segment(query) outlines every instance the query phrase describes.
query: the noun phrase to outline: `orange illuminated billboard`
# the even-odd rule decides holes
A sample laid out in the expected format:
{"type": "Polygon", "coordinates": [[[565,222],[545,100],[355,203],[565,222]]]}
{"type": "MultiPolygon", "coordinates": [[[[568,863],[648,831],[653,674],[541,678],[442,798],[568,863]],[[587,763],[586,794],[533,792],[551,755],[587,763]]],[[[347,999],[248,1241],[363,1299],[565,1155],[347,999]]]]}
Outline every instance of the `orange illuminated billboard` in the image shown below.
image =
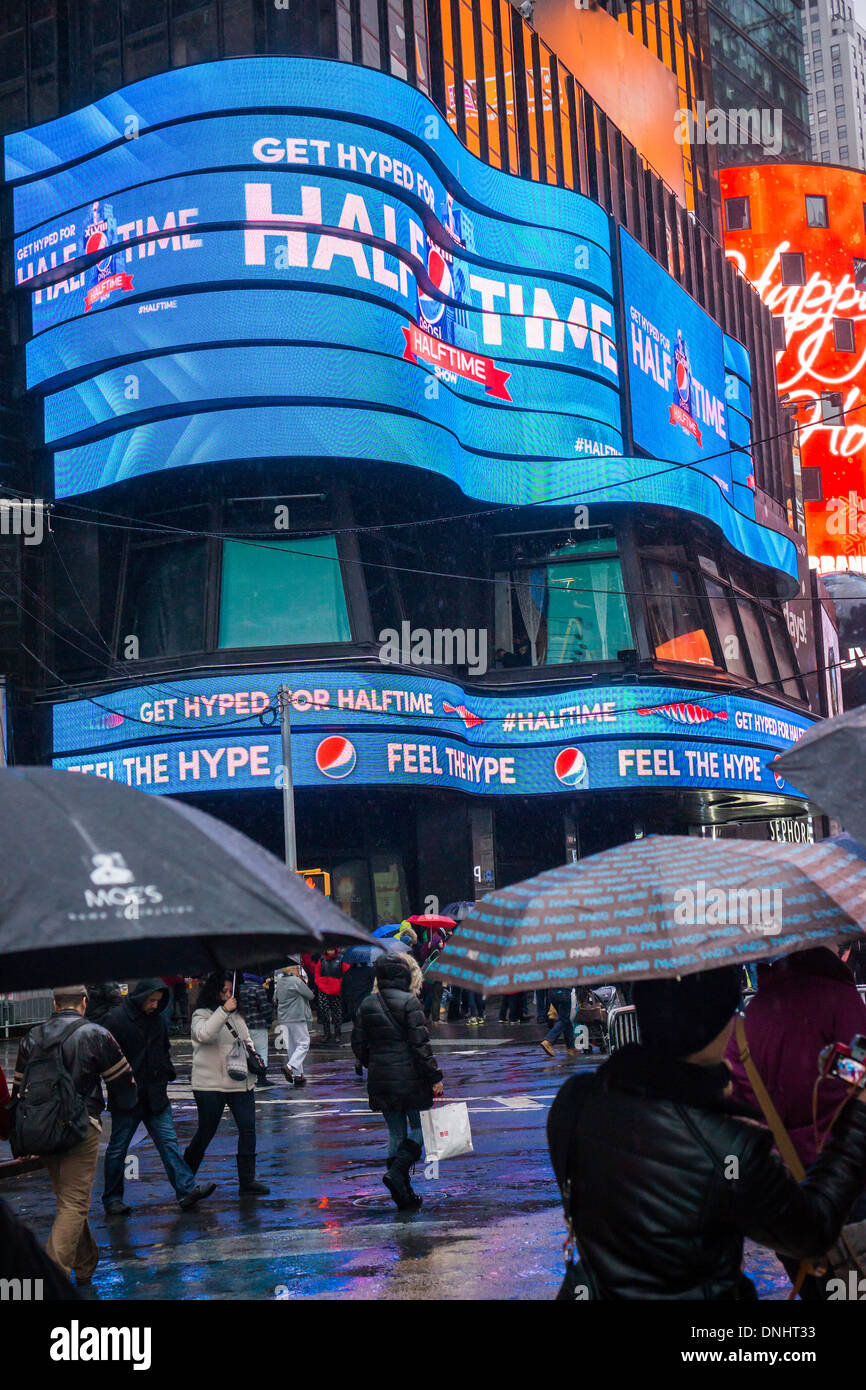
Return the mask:
{"type": "Polygon", "coordinates": [[[720,170],[727,255],[751,281],[773,314],[784,321],[784,348],[776,352],[778,390],[798,410],[789,417],[798,421],[809,550],[821,570],[866,569],[866,236],[866,173],[817,164],[767,165],[720,170]]]}
{"type": "Polygon", "coordinates": [[[641,41],[602,9],[577,9],[573,0],[536,0],[532,23],[541,38],[638,151],[674,191],[681,202],[687,203],[683,162],[684,146],[674,139],[680,102],[676,76],[641,41]]]}

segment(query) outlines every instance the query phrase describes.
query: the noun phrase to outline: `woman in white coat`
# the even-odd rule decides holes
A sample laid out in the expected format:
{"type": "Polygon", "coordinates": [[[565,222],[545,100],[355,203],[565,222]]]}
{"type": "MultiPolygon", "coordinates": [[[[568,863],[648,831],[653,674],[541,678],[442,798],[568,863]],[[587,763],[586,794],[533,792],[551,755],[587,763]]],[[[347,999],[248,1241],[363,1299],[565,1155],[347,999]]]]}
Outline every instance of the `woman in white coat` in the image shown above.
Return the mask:
{"type": "Polygon", "coordinates": [[[215,1134],[225,1108],[229,1107],[238,1131],[237,1167],[240,1193],[266,1196],[270,1188],[256,1180],[255,1076],[248,1072],[242,1080],[229,1075],[228,1060],[239,1039],[244,1043],[252,1040],[233,993],[233,975],[226,972],[214,972],[202,985],[191,1023],[193,1051],[191,1084],[198,1111],[198,1128],[184,1155],[185,1160],[194,1173],[198,1170],[204,1155],[215,1134]]]}

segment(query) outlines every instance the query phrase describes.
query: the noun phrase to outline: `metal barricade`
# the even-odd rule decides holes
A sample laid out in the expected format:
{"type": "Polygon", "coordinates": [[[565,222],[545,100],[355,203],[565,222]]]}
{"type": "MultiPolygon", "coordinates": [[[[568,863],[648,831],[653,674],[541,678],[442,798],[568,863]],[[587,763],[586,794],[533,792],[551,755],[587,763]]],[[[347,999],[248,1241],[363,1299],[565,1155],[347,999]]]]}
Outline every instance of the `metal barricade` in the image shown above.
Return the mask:
{"type": "Polygon", "coordinates": [[[617,1006],[610,1010],[608,1016],[607,1038],[609,1054],[629,1043],[638,1043],[640,1039],[636,1010],[633,1005],[617,1006]]]}
{"type": "Polygon", "coordinates": [[[27,1027],[45,1020],[53,1013],[53,991],[29,991],[6,994],[0,994],[0,1028],[7,1039],[11,1028],[27,1027]]]}

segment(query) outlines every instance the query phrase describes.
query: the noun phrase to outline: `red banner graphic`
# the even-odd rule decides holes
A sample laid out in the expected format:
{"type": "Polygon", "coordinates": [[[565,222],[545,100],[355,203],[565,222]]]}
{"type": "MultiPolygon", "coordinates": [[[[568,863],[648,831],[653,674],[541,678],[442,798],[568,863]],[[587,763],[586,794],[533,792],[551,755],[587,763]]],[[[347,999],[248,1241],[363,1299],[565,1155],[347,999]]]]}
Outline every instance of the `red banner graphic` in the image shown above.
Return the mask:
{"type": "Polygon", "coordinates": [[[678,426],[694,437],[697,443],[698,447],[702,447],[701,432],[696,422],[690,414],[681,407],[675,404],[670,404],[669,422],[678,426]]]}
{"type": "Polygon", "coordinates": [[[405,338],[404,359],[414,362],[420,359],[484,386],[486,393],[495,398],[510,402],[512,398],[505,385],[511,374],[497,367],[492,359],[456,347],[421,330],[416,324],[410,328],[401,328],[405,338]]]}
{"type": "Polygon", "coordinates": [[[107,277],[95,285],[85,296],[85,311],[89,310],[93,304],[102,300],[116,290],[128,291],[133,289],[133,278],[129,273],[120,272],[107,277]]]}

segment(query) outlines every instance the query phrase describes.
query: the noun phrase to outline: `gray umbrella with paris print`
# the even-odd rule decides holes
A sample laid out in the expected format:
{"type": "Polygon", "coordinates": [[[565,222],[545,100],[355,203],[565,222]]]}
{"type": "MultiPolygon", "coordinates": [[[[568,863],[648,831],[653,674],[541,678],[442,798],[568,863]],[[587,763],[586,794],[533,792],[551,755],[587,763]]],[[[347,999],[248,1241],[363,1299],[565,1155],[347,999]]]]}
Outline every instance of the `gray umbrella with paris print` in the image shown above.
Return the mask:
{"type": "Polygon", "coordinates": [[[826,841],[807,846],[660,835],[622,845],[486,895],[460,923],[428,975],[486,994],[681,975],[781,955],[866,932],[866,862],[842,844],[826,841]]]}

